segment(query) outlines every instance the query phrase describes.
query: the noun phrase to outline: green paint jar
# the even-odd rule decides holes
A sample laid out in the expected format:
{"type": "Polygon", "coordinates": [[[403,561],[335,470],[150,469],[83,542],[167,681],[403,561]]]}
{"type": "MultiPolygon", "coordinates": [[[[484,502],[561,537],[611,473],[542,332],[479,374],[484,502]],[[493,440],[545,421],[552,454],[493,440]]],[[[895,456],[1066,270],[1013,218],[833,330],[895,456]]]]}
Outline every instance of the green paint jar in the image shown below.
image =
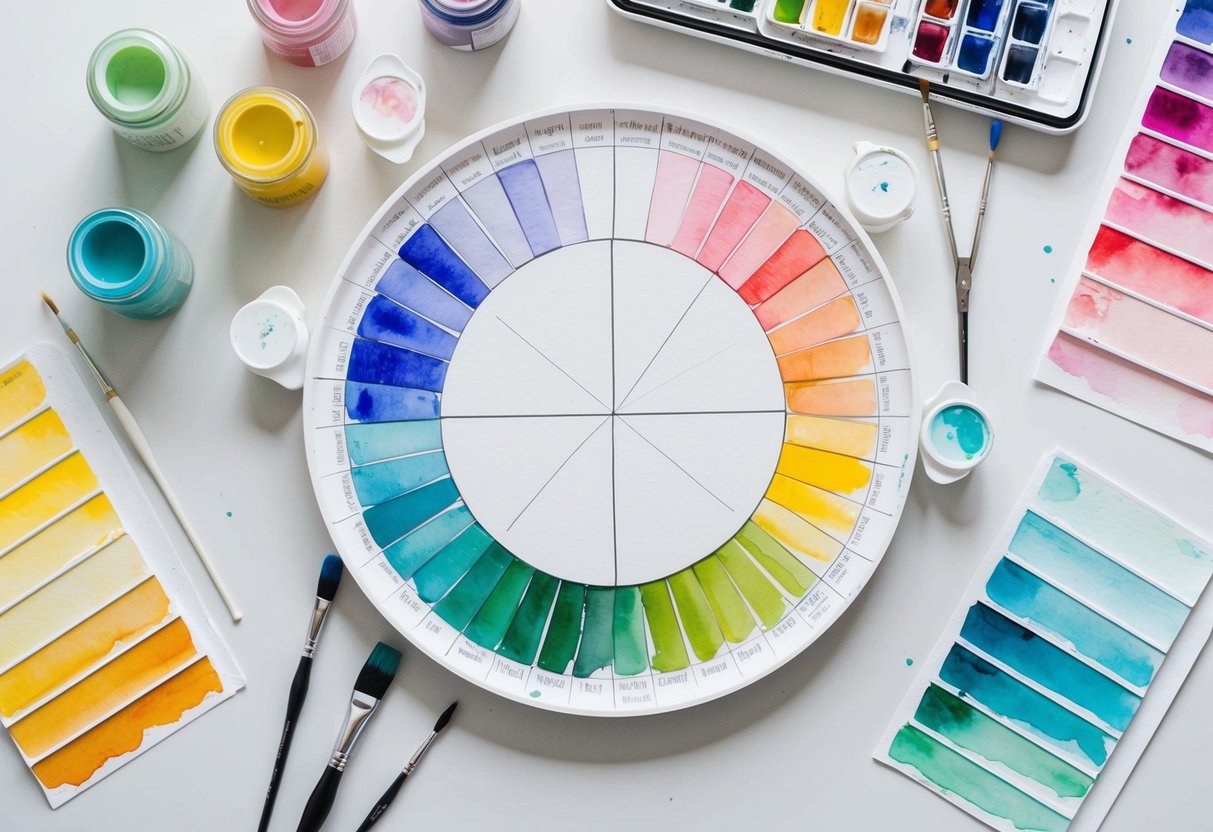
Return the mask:
{"type": "Polygon", "coordinates": [[[205,89],[180,51],[162,35],[146,29],[133,28],[119,31],[102,41],[93,52],[88,65],[86,82],[89,94],[94,104],[119,135],[142,149],[158,152],[172,150],[189,142],[205,125],[209,106],[205,89]]]}

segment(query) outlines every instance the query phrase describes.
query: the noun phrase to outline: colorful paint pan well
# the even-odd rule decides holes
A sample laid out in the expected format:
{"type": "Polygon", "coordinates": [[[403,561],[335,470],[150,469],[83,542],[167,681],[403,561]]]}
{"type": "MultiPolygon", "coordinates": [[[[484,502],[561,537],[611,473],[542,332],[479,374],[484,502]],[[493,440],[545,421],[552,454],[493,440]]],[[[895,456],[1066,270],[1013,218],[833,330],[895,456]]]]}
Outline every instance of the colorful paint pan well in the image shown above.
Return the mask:
{"type": "Polygon", "coordinates": [[[1049,0],[760,0],[742,7],[719,0],[607,0],[616,10],[632,18],[762,52],[917,94],[919,77],[930,80],[937,101],[962,103],[968,110],[976,107],[1002,119],[1051,132],[1065,132],[1076,128],[1085,116],[1099,72],[1107,32],[1111,27],[1117,3],[1103,0],[1076,2],[1049,0]]]}
{"type": "Polygon", "coordinates": [[[878,563],[896,526],[915,458],[916,410],[895,292],[869,242],[815,184],[787,161],[723,129],[679,116],[637,109],[543,113],[475,135],[411,178],[381,209],[342,265],[311,352],[305,398],[309,454],[320,508],[352,573],[388,620],[441,664],[501,695],[549,709],[601,715],[662,712],[719,697],[763,675],[804,649],[844,611],[878,563]]]}
{"type": "Polygon", "coordinates": [[[1187,639],[1180,634],[1213,573],[1213,547],[1068,457],[1047,457],[993,548],[876,751],[875,758],[907,774],[995,829],[1097,830],[1208,636],[1208,628],[1193,620],[1187,639]],[[1133,726],[1137,739],[1121,748],[1123,734],[1133,726]],[[1102,794],[1088,803],[1086,798],[1097,788],[1102,794]]]}
{"type": "Polygon", "coordinates": [[[0,720],[55,808],[236,692],[244,682],[182,575],[162,528],[147,522],[151,510],[132,508],[142,497],[131,472],[65,354],[40,346],[0,371],[0,720]],[[128,528],[121,518],[126,512],[139,520],[128,528]],[[108,489],[103,491],[96,471],[104,471],[108,489]]]}
{"type": "Polygon", "coordinates": [[[1208,15],[1207,4],[1194,0],[1177,5],[1163,32],[1156,55],[1105,190],[1071,272],[1071,288],[1058,312],[1058,329],[1037,372],[1038,379],[1076,397],[1205,450],[1213,452],[1213,380],[1205,369],[1213,316],[1213,190],[1209,187],[1213,146],[1213,46],[1199,38],[1198,22],[1208,15]]]}

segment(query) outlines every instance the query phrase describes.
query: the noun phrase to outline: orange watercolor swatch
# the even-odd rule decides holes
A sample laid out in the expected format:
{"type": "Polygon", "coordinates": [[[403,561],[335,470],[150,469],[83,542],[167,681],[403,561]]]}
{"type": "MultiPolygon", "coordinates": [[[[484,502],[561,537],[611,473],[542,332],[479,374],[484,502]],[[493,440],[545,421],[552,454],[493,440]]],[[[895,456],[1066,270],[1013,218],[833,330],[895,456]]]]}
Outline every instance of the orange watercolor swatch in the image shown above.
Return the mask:
{"type": "Polygon", "coordinates": [[[854,498],[858,494],[861,501],[873,475],[871,465],[853,457],[791,444],[784,444],[776,468],[778,473],[791,478],[835,493],[854,498]]]}
{"type": "Polygon", "coordinates": [[[134,700],[141,694],[184,666],[197,652],[187,627],[180,618],[172,622],[11,726],[10,733],[28,759],[37,759],[110,713],[134,700]]]}
{"type": "Polygon", "coordinates": [[[0,375],[0,430],[4,430],[31,412],[45,399],[46,391],[40,376],[29,360],[22,360],[0,375]]]}
{"type": "Polygon", "coordinates": [[[777,473],[773,478],[766,494],[767,499],[792,511],[822,530],[832,534],[836,539],[845,540],[851,535],[860,512],[860,506],[839,496],[777,473]]]}
{"type": "Polygon", "coordinates": [[[878,427],[875,423],[824,418],[792,414],[787,417],[785,428],[785,443],[815,448],[871,461],[874,457],[878,434],[878,427]]]}
{"type": "Polygon", "coordinates": [[[847,285],[832,260],[826,259],[819,262],[770,298],[755,308],[755,314],[763,329],[769,331],[787,321],[792,320],[804,313],[840,296],[847,292],[847,285]]]}
{"type": "Polygon", "coordinates": [[[123,534],[120,521],[107,497],[103,494],[91,499],[0,558],[0,610],[41,584],[82,555],[123,534]]]}
{"type": "Polygon", "coordinates": [[[34,765],[32,771],[46,789],[55,789],[65,785],[80,786],[109,760],[140,748],[148,729],[178,722],[185,713],[203,702],[208,694],[223,692],[222,682],[209,659],[202,659],[108,719],[34,765]]]}
{"type": "Polygon", "coordinates": [[[58,414],[49,408],[0,438],[0,493],[5,492],[72,449],[73,445],[71,438],[58,414]]]}
{"type": "Polygon", "coordinates": [[[852,296],[844,295],[769,333],[769,340],[776,355],[780,356],[820,344],[855,332],[860,326],[860,316],[852,296]]]}
{"type": "Polygon", "coordinates": [[[0,668],[4,668],[68,630],[120,596],[149,574],[147,564],[129,536],[123,536],[29,596],[0,615],[0,668]]]}
{"type": "Polygon", "coordinates": [[[97,489],[98,481],[80,452],[69,457],[0,500],[0,551],[4,551],[28,534],[97,489]]]}
{"type": "Polygon", "coordinates": [[[863,335],[837,341],[833,341],[786,355],[777,360],[781,375],[785,382],[820,380],[848,377],[872,369],[871,349],[868,337],[863,335]]]}
{"type": "Polygon", "coordinates": [[[753,518],[754,523],[783,547],[802,560],[824,565],[831,563],[842,551],[843,545],[790,510],[769,500],[762,500],[753,518]]]}
{"type": "Polygon", "coordinates": [[[121,649],[149,632],[168,617],[171,603],[158,580],[151,578],[15,666],[0,676],[0,714],[7,718],[30,706],[58,688],[81,677],[116,650],[121,649]]]}
{"type": "Polygon", "coordinates": [[[875,416],[877,407],[876,388],[874,380],[865,378],[823,383],[801,383],[785,384],[785,395],[789,409],[794,413],[819,416],[854,417],[866,417],[875,416]]]}

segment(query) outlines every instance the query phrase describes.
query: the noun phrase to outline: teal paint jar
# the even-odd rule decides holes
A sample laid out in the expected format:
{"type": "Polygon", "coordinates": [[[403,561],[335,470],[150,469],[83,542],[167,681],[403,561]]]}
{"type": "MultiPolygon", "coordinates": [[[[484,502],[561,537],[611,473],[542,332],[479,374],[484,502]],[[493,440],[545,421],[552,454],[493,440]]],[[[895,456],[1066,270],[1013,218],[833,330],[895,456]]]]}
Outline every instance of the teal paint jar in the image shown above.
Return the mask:
{"type": "Polygon", "coordinates": [[[193,262],[184,244],[150,216],[138,210],[125,208],[105,208],[88,215],[76,227],[69,239],[67,257],[69,271],[78,288],[86,295],[124,316],[142,319],[155,318],[177,311],[189,293],[193,280],[193,262]]]}

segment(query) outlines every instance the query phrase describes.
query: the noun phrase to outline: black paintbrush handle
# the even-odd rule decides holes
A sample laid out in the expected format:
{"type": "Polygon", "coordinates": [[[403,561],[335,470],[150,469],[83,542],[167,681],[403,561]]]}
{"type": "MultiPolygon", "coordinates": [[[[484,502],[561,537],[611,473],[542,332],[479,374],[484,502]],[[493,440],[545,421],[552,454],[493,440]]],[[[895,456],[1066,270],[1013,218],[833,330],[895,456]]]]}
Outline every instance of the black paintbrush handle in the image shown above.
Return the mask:
{"type": "Polygon", "coordinates": [[[409,774],[402,771],[384,793],[359,827],[355,832],[366,832],[371,829],[380,817],[387,809],[396,796],[409,774]]]}
{"type": "Polygon", "coordinates": [[[284,726],[257,832],[267,832],[283,773],[286,759],[290,749],[296,724],[308,691],[312,662],[312,658],[304,656],[300,661],[291,686],[288,700],[284,726]]]}
{"type": "Polygon", "coordinates": [[[327,765],[324,772],[309,798],[306,805],[296,832],[319,832],[333,806],[343,772],[327,765]]]}

